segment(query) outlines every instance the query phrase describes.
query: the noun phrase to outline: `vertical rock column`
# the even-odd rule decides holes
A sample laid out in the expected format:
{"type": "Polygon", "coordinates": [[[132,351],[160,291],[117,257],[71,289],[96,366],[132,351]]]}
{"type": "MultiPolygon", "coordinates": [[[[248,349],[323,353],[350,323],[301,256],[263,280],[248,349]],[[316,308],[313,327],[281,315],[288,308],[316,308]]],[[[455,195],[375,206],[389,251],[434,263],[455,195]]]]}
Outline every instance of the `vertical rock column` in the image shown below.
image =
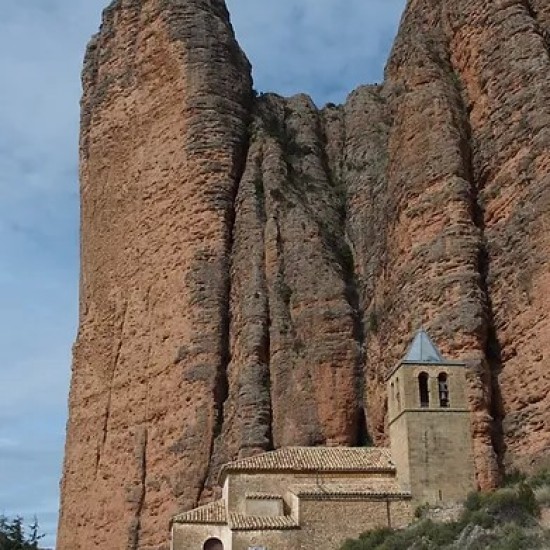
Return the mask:
{"type": "Polygon", "coordinates": [[[362,349],[360,366],[363,381],[361,395],[363,406],[368,409],[367,420],[371,437],[378,435],[384,430],[385,370],[374,362],[378,357],[369,358],[366,352],[370,343],[375,342],[381,312],[377,310],[376,293],[377,282],[381,274],[387,245],[386,236],[388,221],[386,208],[387,192],[388,146],[390,121],[388,105],[382,87],[364,86],[353,92],[344,106],[345,138],[342,162],[342,177],[346,187],[347,201],[346,231],[354,256],[354,265],[358,304],[361,315],[362,349]]]}
{"type": "Polygon", "coordinates": [[[368,339],[367,354],[367,401],[371,430],[379,441],[384,432],[385,414],[380,372],[385,373],[403,356],[413,331],[424,322],[448,356],[466,360],[470,366],[470,401],[474,439],[474,451],[479,486],[492,487],[498,479],[498,467],[493,438],[491,371],[485,357],[488,329],[487,300],[479,265],[481,234],[475,219],[476,208],[473,187],[468,130],[460,90],[460,83],[449,62],[448,42],[442,28],[439,4],[427,0],[410,4],[404,19],[388,66],[384,91],[391,120],[388,152],[386,202],[381,204],[384,210],[386,243],[374,285],[374,295],[371,307],[375,321],[368,339]]]}
{"type": "Polygon", "coordinates": [[[273,436],[275,446],[297,445],[354,445],[357,441],[357,424],[358,404],[356,366],[359,352],[354,336],[353,306],[348,296],[348,274],[353,268],[353,258],[345,239],[345,191],[340,182],[334,180],[328,161],[322,117],[309,97],[300,95],[285,101],[275,98],[264,107],[262,129],[266,144],[263,177],[266,201],[265,245],[266,249],[266,272],[270,293],[271,329],[271,387],[273,398],[273,436]]]}
{"type": "Polygon", "coordinates": [[[168,521],[175,512],[196,504],[208,473],[215,434],[219,433],[226,390],[225,371],[229,353],[229,265],[233,223],[233,204],[243,164],[251,91],[250,68],[234,39],[223,0],[118,0],[105,10],[102,27],[88,48],[83,76],[82,127],[81,141],[82,255],[80,326],[75,347],[58,548],[62,550],[168,548],[168,521]]]}
{"type": "Polygon", "coordinates": [[[464,83],[472,135],[474,172],[479,195],[479,205],[486,249],[487,286],[491,302],[493,336],[488,355],[497,376],[499,395],[498,411],[502,418],[502,446],[507,466],[528,469],[544,460],[550,450],[549,422],[550,384],[547,367],[550,354],[550,293],[550,127],[550,51],[549,47],[550,9],[549,3],[537,0],[502,0],[486,3],[463,0],[447,7],[446,18],[451,40],[452,62],[464,83]]]}
{"type": "Polygon", "coordinates": [[[219,446],[218,463],[273,447],[290,445],[343,444],[352,445],[357,442],[358,399],[356,373],[358,351],[354,336],[353,310],[347,297],[346,272],[349,267],[342,220],[344,213],[343,189],[333,181],[325,150],[326,142],[320,113],[306,95],[286,100],[274,95],[266,95],[257,99],[246,170],[239,189],[232,270],[231,331],[232,360],[229,371],[229,390],[223,434],[219,446]]]}

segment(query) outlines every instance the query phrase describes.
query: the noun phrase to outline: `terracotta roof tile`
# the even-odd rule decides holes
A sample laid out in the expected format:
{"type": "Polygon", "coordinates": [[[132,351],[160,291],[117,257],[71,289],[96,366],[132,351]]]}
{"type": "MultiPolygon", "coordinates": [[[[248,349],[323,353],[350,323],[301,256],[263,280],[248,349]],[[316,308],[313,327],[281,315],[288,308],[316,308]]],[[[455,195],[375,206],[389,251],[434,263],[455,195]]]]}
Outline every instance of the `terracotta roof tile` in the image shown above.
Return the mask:
{"type": "Polygon", "coordinates": [[[336,447],[289,447],[232,462],[223,467],[219,476],[222,481],[228,472],[267,471],[321,472],[378,472],[395,471],[395,466],[391,460],[390,450],[386,448],[358,448],[336,447]]]}
{"type": "Polygon", "coordinates": [[[299,524],[290,516],[274,516],[270,517],[250,516],[246,516],[238,514],[232,514],[230,518],[230,529],[237,531],[268,530],[286,530],[299,528],[299,524]]]}
{"type": "Polygon", "coordinates": [[[173,518],[173,523],[202,524],[227,524],[227,518],[225,506],[225,502],[223,500],[219,500],[206,505],[178,515],[173,518]]]}
{"type": "Polygon", "coordinates": [[[386,497],[399,498],[410,498],[411,494],[402,490],[397,481],[392,479],[382,480],[370,480],[360,483],[332,483],[314,484],[295,486],[289,490],[301,498],[312,499],[348,498],[353,499],[386,497]]]}
{"type": "Polygon", "coordinates": [[[257,492],[258,493],[247,493],[246,496],[247,499],[260,500],[282,500],[282,496],[278,494],[265,493],[261,493],[257,492]]]}

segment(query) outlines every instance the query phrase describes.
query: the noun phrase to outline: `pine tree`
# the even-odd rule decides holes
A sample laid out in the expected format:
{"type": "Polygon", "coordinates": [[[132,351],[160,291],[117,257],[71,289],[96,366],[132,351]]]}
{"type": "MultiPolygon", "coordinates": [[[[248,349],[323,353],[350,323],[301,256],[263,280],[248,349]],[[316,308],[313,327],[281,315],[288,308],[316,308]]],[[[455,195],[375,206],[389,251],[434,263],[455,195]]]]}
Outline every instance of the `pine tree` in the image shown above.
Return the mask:
{"type": "Polygon", "coordinates": [[[37,517],[35,515],[33,522],[30,526],[30,536],[28,541],[32,548],[38,549],[38,541],[44,537],[44,535],[39,533],[39,526],[37,517]]]}
{"type": "Polygon", "coordinates": [[[10,519],[2,515],[0,518],[0,550],[39,550],[38,542],[44,535],[40,534],[38,521],[35,517],[33,522],[29,527],[29,536],[26,535],[23,518],[18,516],[13,519],[10,519]]]}

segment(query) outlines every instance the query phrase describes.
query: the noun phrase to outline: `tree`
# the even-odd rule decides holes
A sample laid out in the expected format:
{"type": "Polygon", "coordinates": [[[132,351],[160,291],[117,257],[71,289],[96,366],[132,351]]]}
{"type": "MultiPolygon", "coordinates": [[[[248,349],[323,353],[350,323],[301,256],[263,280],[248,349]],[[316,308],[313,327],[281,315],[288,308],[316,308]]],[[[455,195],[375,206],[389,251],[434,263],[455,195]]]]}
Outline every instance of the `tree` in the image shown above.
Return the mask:
{"type": "Polygon", "coordinates": [[[0,550],[39,550],[38,542],[45,536],[40,534],[38,522],[36,517],[28,529],[29,536],[26,531],[23,518],[19,516],[10,519],[2,515],[0,517],[0,550]]]}

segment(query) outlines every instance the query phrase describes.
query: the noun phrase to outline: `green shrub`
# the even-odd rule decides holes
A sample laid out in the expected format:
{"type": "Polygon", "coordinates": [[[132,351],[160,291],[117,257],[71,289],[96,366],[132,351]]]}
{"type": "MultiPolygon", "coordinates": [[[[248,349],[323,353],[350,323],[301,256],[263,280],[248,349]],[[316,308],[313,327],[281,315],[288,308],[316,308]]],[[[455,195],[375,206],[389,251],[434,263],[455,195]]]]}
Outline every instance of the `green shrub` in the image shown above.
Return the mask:
{"type": "Polygon", "coordinates": [[[407,550],[413,546],[417,550],[430,550],[443,547],[452,543],[458,535],[462,527],[457,523],[436,523],[430,520],[425,520],[416,524],[409,529],[398,531],[385,528],[372,531],[363,534],[356,540],[349,540],[344,543],[340,550],[407,550]]]}
{"type": "Polygon", "coordinates": [[[495,523],[494,517],[490,515],[487,511],[483,510],[476,510],[472,512],[468,511],[463,517],[462,522],[464,524],[472,524],[477,525],[485,529],[489,529],[493,527],[495,523]]]}
{"type": "Polygon", "coordinates": [[[550,470],[546,469],[541,471],[533,476],[527,480],[527,484],[534,489],[545,486],[550,486],[550,470]]]}
{"type": "Polygon", "coordinates": [[[530,477],[518,470],[514,470],[505,476],[504,481],[504,486],[508,487],[517,485],[524,483],[534,489],[546,485],[550,485],[550,469],[544,469],[530,477]]]}
{"type": "Polygon", "coordinates": [[[385,542],[389,537],[393,536],[394,532],[392,529],[386,528],[381,528],[376,530],[371,531],[361,534],[358,540],[348,539],[341,548],[341,550],[368,550],[377,548],[385,542]]]}
{"type": "Polygon", "coordinates": [[[487,512],[500,521],[505,523],[514,522],[523,526],[533,522],[535,516],[539,515],[539,507],[532,489],[523,482],[517,490],[508,488],[497,491],[487,496],[486,508],[487,512]]]}
{"type": "Polygon", "coordinates": [[[524,483],[520,483],[518,490],[518,500],[520,504],[526,512],[535,517],[538,517],[540,514],[540,509],[535,495],[533,490],[531,486],[524,483]]]}
{"type": "Polygon", "coordinates": [[[537,535],[528,533],[519,526],[514,524],[506,524],[499,532],[496,539],[488,548],[488,550],[535,550],[541,547],[543,540],[537,535]]]}
{"type": "Polygon", "coordinates": [[[379,546],[385,542],[389,537],[393,536],[394,532],[391,528],[381,528],[361,535],[359,540],[364,544],[366,548],[379,546]]]}
{"type": "Polygon", "coordinates": [[[440,548],[452,543],[459,534],[463,527],[459,522],[437,523],[429,519],[420,523],[416,531],[415,536],[415,540],[421,539],[432,544],[432,547],[440,548]]]}
{"type": "Polygon", "coordinates": [[[505,475],[504,480],[504,486],[507,487],[516,485],[519,483],[526,481],[527,476],[519,470],[515,469],[509,473],[505,475]]]}
{"type": "Polygon", "coordinates": [[[424,504],[419,505],[415,510],[414,514],[415,518],[420,519],[424,518],[429,510],[430,508],[429,504],[428,503],[424,503],[424,504]]]}
{"type": "Polygon", "coordinates": [[[483,505],[483,497],[482,493],[475,491],[477,492],[472,492],[468,495],[464,504],[466,510],[471,511],[475,511],[480,510],[483,505]]]}
{"type": "Polygon", "coordinates": [[[541,487],[536,488],[534,492],[537,503],[541,506],[550,506],[550,485],[546,485],[541,487]]]}
{"type": "MultiPolygon", "coordinates": [[[[550,485],[545,485],[544,480],[535,494],[528,480],[519,482],[513,487],[507,487],[491,493],[472,493],[466,498],[464,511],[459,521],[446,523],[436,523],[428,519],[422,519],[404,530],[381,529],[365,533],[356,540],[347,540],[342,550],[427,550],[448,548],[453,545],[468,526],[479,526],[484,530],[469,546],[470,550],[534,550],[550,547],[550,533],[543,535],[537,533],[538,525],[535,519],[540,513],[539,503],[550,502],[550,485]]],[[[415,512],[415,516],[420,519],[426,515],[428,505],[420,505],[415,512]]]]}

